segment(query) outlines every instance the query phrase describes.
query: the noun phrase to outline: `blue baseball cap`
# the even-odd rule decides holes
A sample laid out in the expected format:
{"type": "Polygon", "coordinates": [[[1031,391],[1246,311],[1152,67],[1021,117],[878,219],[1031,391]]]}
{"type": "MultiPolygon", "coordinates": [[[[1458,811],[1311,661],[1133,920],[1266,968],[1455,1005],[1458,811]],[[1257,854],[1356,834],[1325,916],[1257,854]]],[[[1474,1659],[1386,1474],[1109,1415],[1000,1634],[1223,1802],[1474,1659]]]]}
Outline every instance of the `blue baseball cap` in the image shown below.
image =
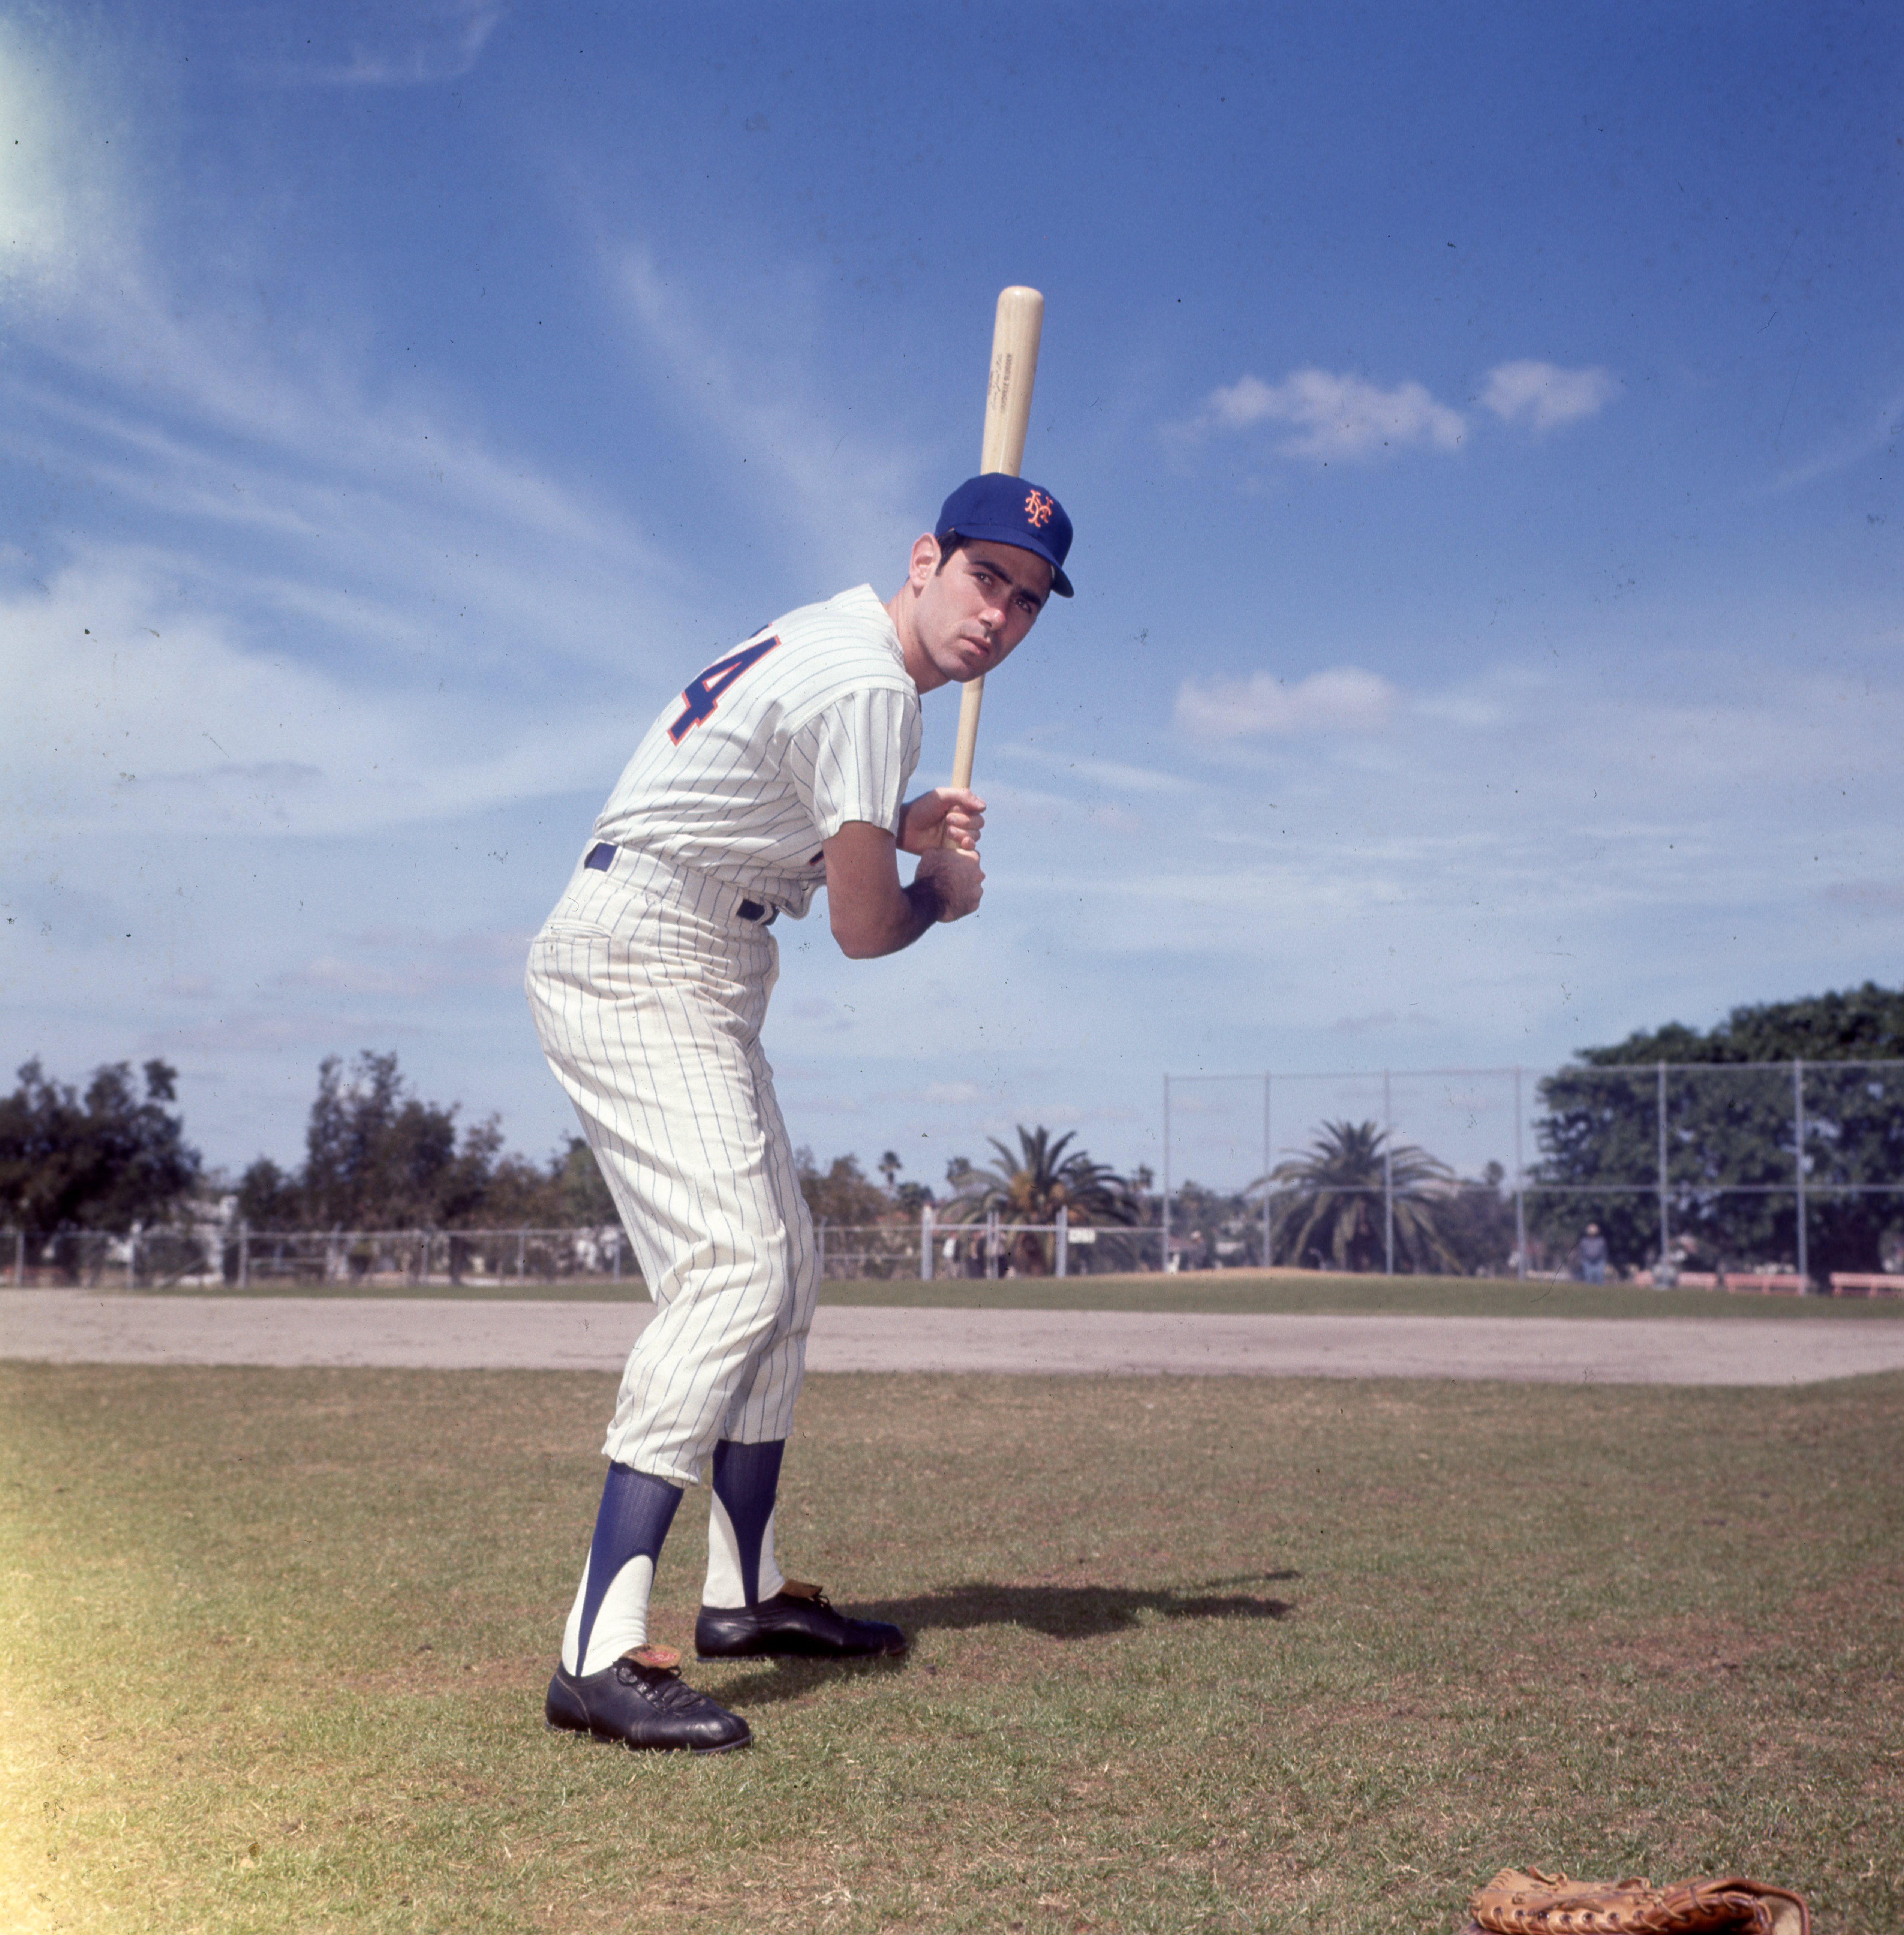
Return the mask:
{"type": "Polygon", "coordinates": [[[934,536],[940,542],[954,535],[968,539],[990,539],[1026,549],[1045,559],[1052,569],[1052,591],[1067,599],[1073,596],[1073,589],[1062,567],[1074,536],[1071,521],[1053,495],[1027,480],[1004,473],[991,472],[967,479],[944,501],[934,536]]]}

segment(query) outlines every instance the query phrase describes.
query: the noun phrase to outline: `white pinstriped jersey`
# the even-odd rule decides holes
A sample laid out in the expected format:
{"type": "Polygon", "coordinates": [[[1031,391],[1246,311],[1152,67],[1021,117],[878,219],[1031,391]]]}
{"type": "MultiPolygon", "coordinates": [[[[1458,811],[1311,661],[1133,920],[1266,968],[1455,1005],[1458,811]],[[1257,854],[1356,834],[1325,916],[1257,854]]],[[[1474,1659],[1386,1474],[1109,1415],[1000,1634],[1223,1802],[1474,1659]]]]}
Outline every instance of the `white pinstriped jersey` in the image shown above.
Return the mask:
{"type": "Polygon", "coordinates": [[[788,613],[708,668],[663,711],[641,742],[595,823],[594,837],[729,882],[751,897],[803,916],[825,874],[819,846],[849,820],[865,820],[898,832],[904,790],[918,762],[922,738],[919,699],[889,614],[869,585],[788,613]]]}

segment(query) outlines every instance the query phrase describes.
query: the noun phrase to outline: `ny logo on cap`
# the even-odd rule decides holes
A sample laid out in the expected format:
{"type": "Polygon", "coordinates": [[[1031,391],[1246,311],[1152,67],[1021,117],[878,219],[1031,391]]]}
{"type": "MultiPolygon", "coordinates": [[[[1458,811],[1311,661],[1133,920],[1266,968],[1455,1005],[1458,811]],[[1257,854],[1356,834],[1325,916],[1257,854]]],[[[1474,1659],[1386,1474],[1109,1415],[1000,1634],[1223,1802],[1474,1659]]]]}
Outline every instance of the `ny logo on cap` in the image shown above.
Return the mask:
{"type": "Polygon", "coordinates": [[[1027,521],[1034,528],[1040,528],[1051,519],[1054,507],[1052,500],[1035,488],[1029,492],[1024,501],[1024,510],[1027,521]]]}

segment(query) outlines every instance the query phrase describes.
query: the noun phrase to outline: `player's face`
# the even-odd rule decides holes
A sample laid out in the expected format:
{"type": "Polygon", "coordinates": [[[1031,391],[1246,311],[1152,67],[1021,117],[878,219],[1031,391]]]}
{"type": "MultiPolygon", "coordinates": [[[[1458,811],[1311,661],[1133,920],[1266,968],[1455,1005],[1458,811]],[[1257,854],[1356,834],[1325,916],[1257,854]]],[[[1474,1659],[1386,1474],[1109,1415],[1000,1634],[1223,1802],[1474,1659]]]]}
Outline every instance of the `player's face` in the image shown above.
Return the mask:
{"type": "Polygon", "coordinates": [[[944,681],[964,683],[995,669],[1025,636],[1051,593],[1052,569],[1046,560],[1021,548],[990,541],[976,541],[958,550],[939,569],[937,554],[914,560],[919,596],[914,623],[919,644],[932,668],[944,681]]]}

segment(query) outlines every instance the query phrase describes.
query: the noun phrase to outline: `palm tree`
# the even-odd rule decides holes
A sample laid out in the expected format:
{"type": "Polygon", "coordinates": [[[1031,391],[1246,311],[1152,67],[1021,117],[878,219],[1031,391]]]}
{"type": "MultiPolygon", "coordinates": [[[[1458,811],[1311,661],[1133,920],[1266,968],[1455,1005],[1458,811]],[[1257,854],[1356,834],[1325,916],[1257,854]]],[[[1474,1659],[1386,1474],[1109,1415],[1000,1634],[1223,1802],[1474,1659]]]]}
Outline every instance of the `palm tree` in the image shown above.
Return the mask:
{"type": "MultiPolygon", "coordinates": [[[[1020,1146],[1016,1155],[995,1137],[990,1139],[997,1159],[982,1169],[964,1166],[948,1176],[956,1193],[940,1212],[949,1221],[973,1221],[994,1212],[1006,1221],[1049,1224],[1062,1206],[1070,1224],[1128,1224],[1138,1221],[1138,1206],[1128,1183],[1107,1165],[1096,1162],[1082,1150],[1064,1154],[1075,1131],[1052,1140],[1044,1126],[1028,1131],[1020,1124],[1016,1130],[1020,1146]]],[[[1043,1238],[1030,1230],[1021,1230],[1012,1245],[1012,1263],[1024,1274],[1046,1275],[1049,1267],[1043,1238]]]]}
{"type": "Polygon", "coordinates": [[[1414,1144],[1385,1146],[1386,1134],[1374,1121],[1326,1123],[1308,1150],[1248,1185],[1251,1191],[1278,1185],[1288,1190],[1296,1200],[1277,1229],[1278,1250],[1299,1263],[1311,1254],[1332,1261],[1338,1269],[1379,1269],[1385,1260],[1384,1186],[1392,1191],[1396,1245],[1415,1270],[1427,1262],[1457,1272],[1459,1264],[1435,1224],[1434,1208],[1438,1186],[1453,1185],[1455,1177],[1449,1167],[1414,1144]]]}

